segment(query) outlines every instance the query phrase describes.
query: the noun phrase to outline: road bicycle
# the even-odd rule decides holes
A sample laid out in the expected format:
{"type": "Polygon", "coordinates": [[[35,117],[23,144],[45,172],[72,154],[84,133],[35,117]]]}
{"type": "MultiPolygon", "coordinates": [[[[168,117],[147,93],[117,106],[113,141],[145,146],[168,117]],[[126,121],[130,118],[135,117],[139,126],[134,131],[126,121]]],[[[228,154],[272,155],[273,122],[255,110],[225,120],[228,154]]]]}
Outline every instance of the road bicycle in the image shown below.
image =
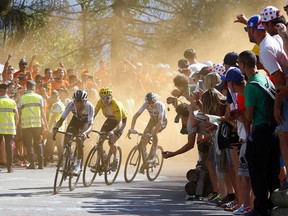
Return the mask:
{"type": "MultiPolygon", "coordinates": [[[[54,182],[54,194],[58,194],[60,190],[64,181],[69,180],[69,190],[72,191],[75,189],[79,180],[81,172],[77,175],[76,176],[73,172],[76,165],[78,151],[77,148],[76,140],[82,136],[78,135],[73,135],[72,133],[66,132],[57,131],[57,133],[65,134],[68,141],[68,142],[64,144],[64,148],[61,156],[58,161],[55,177],[54,182]]],[[[81,166],[82,168],[83,155],[82,156],[81,162],[81,166]]],[[[56,134],[55,133],[53,138],[55,141],[55,138],[56,134]]]]}
{"type": "MultiPolygon", "coordinates": [[[[128,155],[125,165],[124,172],[124,177],[126,182],[129,183],[133,181],[137,174],[137,173],[139,169],[139,172],[144,174],[146,169],[146,175],[149,181],[154,181],[159,175],[161,171],[163,164],[163,154],[162,156],[163,149],[162,147],[158,145],[156,151],[156,156],[155,156],[153,161],[149,161],[152,155],[152,148],[151,146],[148,156],[147,154],[144,150],[143,146],[141,142],[141,138],[144,134],[136,132],[138,136],[137,138],[137,142],[136,146],[133,147],[128,155]],[[141,163],[142,160],[142,165],[141,163]]],[[[152,142],[152,137],[148,137],[148,143],[151,144],[152,142]]],[[[147,143],[146,148],[149,147],[147,143]]]]}
{"type": "Polygon", "coordinates": [[[109,137],[106,132],[102,132],[94,130],[90,131],[93,132],[99,135],[99,138],[96,144],[90,151],[88,155],[84,166],[83,177],[83,184],[86,188],[87,187],[91,186],[95,179],[98,173],[99,177],[100,176],[104,174],[106,184],[109,185],[113,184],[117,177],[119,172],[122,159],[122,151],[120,147],[116,145],[116,156],[118,159],[118,166],[113,168],[113,164],[114,156],[110,147],[109,148],[108,153],[104,150],[103,145],[106,140],[109,140],[109,137]]]}

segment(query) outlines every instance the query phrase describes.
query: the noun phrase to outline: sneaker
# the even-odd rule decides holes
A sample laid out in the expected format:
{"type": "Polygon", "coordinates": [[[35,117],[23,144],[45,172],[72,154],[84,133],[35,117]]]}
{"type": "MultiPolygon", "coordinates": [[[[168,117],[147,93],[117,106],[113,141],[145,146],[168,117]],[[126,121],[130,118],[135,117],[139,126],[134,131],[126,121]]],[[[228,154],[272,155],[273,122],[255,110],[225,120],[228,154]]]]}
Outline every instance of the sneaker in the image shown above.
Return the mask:
{"type": "Polygon", "coordinates": [[[229,211],[233,211],[237,208],[234,207],[238,205],[237,204],[235,201],[231,201],[227,203],[226,203],[220,206],[223,208],[225,209],[223,210],[229,211]]]}
{"type": "Polygon", "coordinates": [[[150,158],[152,159],[147,160],[148,165],[149,164],[152,164],[156,162],[157,160],[157,155],[155,155],[150,158]]]}
{"type": "Polygon", "coordinates": [[[213,200],[218,194],[219,193],[213,192],[209,194],[206,199],[208,200],[206,201],[210,200],[213,200]]]}
{"type": "Polygon", "coordinates": [[[224,206],[227,202],[228,203],[234,200],[235,198],[235,194],[233,193],[229,194],[227,194],[221,201],[220,199],[217,203],[216,202],[217,206],[221,207],[220,206],[226,207],[224,206]]]}
{"type": "Polygon", "coordinates": [[[282,184],[279,189],[279,191],[283,191],[288,189],[288,178],[284,179],[286,180],[283,180],[282,184]]]}
{"type": "Polygon", "coordinates": [[[118,160],[114,159],[113,161],[109,166],[112,172],[115,172],[117,169],[119,162],[118,160]]]}
{"type": "Polygon", "coordinates": [[[243,210],[241,212],[242,215],[245,215],[251,211],[252,211],[252,208],[248,206],[249,207],[247,207],[243,210]]]}
{"type": "Polygon", "coordinates": [[[242,204],[240,207],[232,212],[234,215],[241,215],[243,210],[245,209],[244,205],[242,204]]]}
{"type": "Polygon", "coordinates": [[[207,203],[212,205],[216,205],[216,203],[220,201],[222,199],[220,194],[219,194],[211,200],[207,200],[207,203]]]}

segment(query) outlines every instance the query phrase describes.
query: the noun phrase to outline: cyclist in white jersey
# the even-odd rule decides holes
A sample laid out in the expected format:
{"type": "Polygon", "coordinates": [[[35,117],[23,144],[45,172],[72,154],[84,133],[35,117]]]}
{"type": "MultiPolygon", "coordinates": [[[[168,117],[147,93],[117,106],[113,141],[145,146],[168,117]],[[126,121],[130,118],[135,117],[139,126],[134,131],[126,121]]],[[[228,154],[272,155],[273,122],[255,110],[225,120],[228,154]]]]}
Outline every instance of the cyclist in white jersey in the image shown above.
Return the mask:
{"type": "MultiPolygon", "coordinates": [[[[63,122],[67,117],[70,112],[72,112],[73,116],[68,126],[66,131],[75,135],[81,135],[81,139],[77,139],[77,147],[78,151],[77,158],[77,162],[74,171],[75,176],[79,174],[81,170],[81,160],[83,152],[83,142],[87,137],[88,133],[92,130],[93,124],[94,110],[94,106],[87,100],[88,96],[87,92],[84,90],[78,90],[73,93],[72,101],[68,103],[60,119],[56,124],[56,126],[52,129],[55,134],[61,126],[63,122]]],[[[66,143],[70,136],[65,136],[64,144],[66,143]]]]}
{"type": "MultiPolygon", "coordinates": [[[[146,152],[145,148],[148,142],[148,141],[147,137],[152,136],[153,138],[152,146],[153,150],[152,153],[151,158],[149,158],[148,162],[153,163],[155,159],[157,146],[158,144],[158,138],[157,134],[161,132],[162,130],[166,128],[167,124],[167,117],[166,108],[163,102],[157,101],[157,96],[155,93],[151,92],[145,96],[145,102],[135,114],[132,120],[131,127],[128,133],[128,137],[132,134],[138,133],[136,132],[138,131],[134,129],[138,117],[142,114],[144,110],[148,110],[150,117],[150,119],[144,131],[144,134],[141,139],[141,142],[143,146],[144,150],[144,152],[146,152]]],[[[147,156],[147,153],[143,153],[146,154],[147,156]]]]}

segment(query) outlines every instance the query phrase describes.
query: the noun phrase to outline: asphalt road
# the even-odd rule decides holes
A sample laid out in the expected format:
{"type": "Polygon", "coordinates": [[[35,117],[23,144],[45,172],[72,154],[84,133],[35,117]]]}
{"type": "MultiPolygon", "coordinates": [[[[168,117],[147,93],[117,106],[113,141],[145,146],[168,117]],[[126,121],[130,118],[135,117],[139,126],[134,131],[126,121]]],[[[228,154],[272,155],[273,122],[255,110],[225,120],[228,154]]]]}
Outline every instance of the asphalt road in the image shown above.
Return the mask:
{"type": "Polygon", "coordinates": [[[24,168],[14,168],[14,173],[7,173],[4,167],[0,173],[0,215],[7,216],[43,216],[62,216],[67,215],[71,216],[102,215],[191,215],[195,216],[206,215],[232,215],[218,207],[209,205],[204,202],[186,201],[184,187],[187,181],[185,176],[187,171],[191,166],[191,162],[172,161],[165,160],[164,166],[162,172],[156,181],[152,182],[148,181],[145,175],[139,173],[133,182],[128,184],[124,182],[123,170],[120,171],[118,178],[114,184],[110,186],[105,185],[103,177],[97,177],[95,182],[90,188],[84,188],[81,179],[75,191],[69,191],[67,187],[67,183],[64,183],[65,187],[57,195],[53,195],[52,190],[55,172],[55,164],[42,170],[27,170],[24,168]]]}

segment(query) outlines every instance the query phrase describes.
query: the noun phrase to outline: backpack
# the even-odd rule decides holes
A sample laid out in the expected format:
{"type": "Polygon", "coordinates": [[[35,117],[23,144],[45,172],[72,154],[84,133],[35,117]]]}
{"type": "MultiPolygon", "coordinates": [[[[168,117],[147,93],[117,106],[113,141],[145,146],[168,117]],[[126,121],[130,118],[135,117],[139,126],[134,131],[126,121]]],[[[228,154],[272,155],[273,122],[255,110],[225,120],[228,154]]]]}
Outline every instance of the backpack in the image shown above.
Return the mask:
{"type": "Polygon", "coordinates": [[[258,82],[256,81],[252,81],[248,83],[251,84],[252,84],[257,86],[264,91],[266,96],[265,99],[265,104],[266,114],[262,113],[263,116],[266,117],[269,126],[273,128],[276,128],[278,124],[275,119],[274,116],[274,107],[275,97],[276,93],[275,88],[272,82],[265,76],[267,82],[265,85],[265,87],[258,82]]]}

